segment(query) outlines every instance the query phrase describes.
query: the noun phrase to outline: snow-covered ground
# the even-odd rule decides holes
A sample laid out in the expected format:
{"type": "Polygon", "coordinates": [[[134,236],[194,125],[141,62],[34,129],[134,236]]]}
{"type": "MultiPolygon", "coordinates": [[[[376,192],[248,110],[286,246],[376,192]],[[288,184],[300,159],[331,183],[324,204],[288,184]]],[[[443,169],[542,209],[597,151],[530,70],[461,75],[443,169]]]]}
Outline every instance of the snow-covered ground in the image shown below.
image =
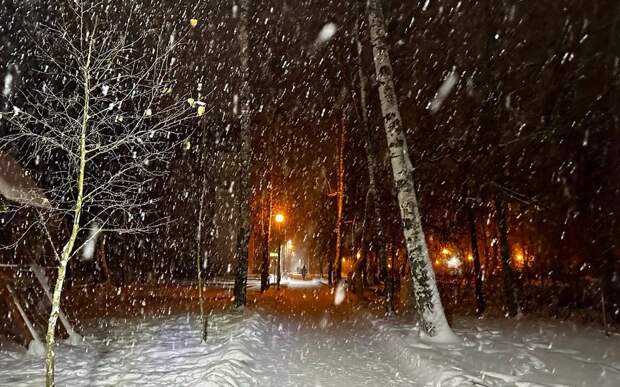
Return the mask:
{"type": "MultiPolygon", "coordinates": [[[[318,278],[306,280],[292,278],[285,275],[281,277],[280,285],[291,288],[310,288],[319,287],[327,284],[327,280],[318,278]]],[[[205,286],[217,288],[234,288],[234,279],[213,278],[205,281],[205,286]]],[[[260,289],[260,279],[256,278],[249,278],[247,282],[247,286],[249,290],[256,290],[260,289]]],[[[277,280],[275,275],[271,274],[269,277],[270,285],[275,286],[277,280]]]]}
{"type": "MultiPolygon", "coordinates": [[[[418,339],[418,331],[414,324],[401,317],[386,319],[346,302],[340,306],[331,305],[319,314],[285,313],[267,303],[246,309],[243,313],[214,314],[211,318],[208,343],[204,344],[199,341],[199,323],[195,315],[168,316],[160,318],[93,322],[82,330],[86,342],[76,346],[64,342],[58,348],[57,378],[60,386],[386,386],[620,386],[620,336],[606,337],[599,331],[558,322],[457,319],[454,324],[456,332],[464,339],[462,344],[445,346],[429,345],[418,339]]],[[[0,351],[0,386],[39,386],[43,384],[43,361],[16,347],[6,347],[0,351]]],[[[273,305],[285,303],[288,296],[309,298],[309,302],[320,303],[317,287],[293,290],[273,305]]]]}
{"type": "MultiPolygon", "coordinates": [[[[285,286],[289,288],[317,288],[327,284],[327,280],[325,279],[316,278],[307,280],[297,279],[286,276],[281,277],[280,286],[285,286]]],[[[275,287],[277,280],[274,275],[270,275],[270,279],[269,280],[271,285],[275,287]]]]}

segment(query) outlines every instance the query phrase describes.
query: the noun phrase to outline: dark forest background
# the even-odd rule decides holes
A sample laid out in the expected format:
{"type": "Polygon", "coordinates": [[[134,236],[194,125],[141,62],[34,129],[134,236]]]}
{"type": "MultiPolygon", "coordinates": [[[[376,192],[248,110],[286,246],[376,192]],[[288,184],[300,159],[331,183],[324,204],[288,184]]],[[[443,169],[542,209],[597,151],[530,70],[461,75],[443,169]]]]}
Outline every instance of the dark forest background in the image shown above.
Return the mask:
{"type": "MultiPolygon", "coordinates": [[[[396,0],[383,2],[400,106],[414,163],[425,230],[445,297],[464,297],[473,291],[471,263],[466,260],[463,269],[454,276],[441,263],[443,248],[468,256],[471,248],[467,212],[470,208],[478,231],[486,290],[492,295],[501,275],[495,202],[499,198],[507,204],[508,236],[527,310],[550,304],[573,311],[598,309],[602,289],[607,295],[610,317],[620,319],[619,239],[618,220],[620,180],[620,2],[613,0],[477,1],[455,0],[416,2],[396,0]],[[457,82],[438,109],[430,108],[437,92],[449,77],[457,82]]],[[[253,1],[249,26],[253,149],[252,179],[253,249],[259,249],[268,181],[273,188],[273,205],[289,213],[288,231],[304,248],[312,272],[319,272],[325,258],[332,256],[335,214],[336,158],[339,128],[346,127],[345,251],[356,252],[367,187],[366,163],[356,87],[357,61],[361,59],[367,74],[374,74],[366,32],[362,27],[363,58],[357,58],[354,36],[356,25],[364,20],[363,1],[253,1]],[[326,23],[335,23],[338,32],[327,42],[316,41],[318,33],[326,23]],[[344,89],[349,92],[344,102],[338,100],[344,89]]],[[[235,158],[239,144],[236,99],[241,81],[232,1],[103,1],[98,7],[131,31],[159,28],[164,36],[189,31],[178,57],[175,92],[180,99],[191,96],[207,103],[207,113],[180,130],[179,139],[186,139],[173,160],[158,167],[168,172],[144,193],[160,200],[146,217],[170,220],[170,224],[149,235],[106,235],[107,257],[117,281],[143,280],[149,276],[166,280],[186,280],[196,275],[192,255],[202,179],[209,181],[206,239],[210,275],[226,275],[228,263],[234,262],[234,183],[240,175],[235,158]],[[187,29],[191,17],[200,21],[195,29],[187,29]]],[[[60,1],[0,1],[0,75],[13,74],[13,93],[0,96],[1,109],[20,104],[19,90],[40,87],[33,43],[42,24],[52,24],[67,16],[60,1]]],[[[399,216],[393,193],[376,87],[371,75],[370,114],[381,169],[379,176],[386,234],[392,247],[396,275],[404,270],[398,258],[402,246],[399,216]]],[[[2,251],[4,262],[19,262],[32,254],[36,238],[26,239],[17,251],[2,251]]],[[[40,184],[45,184],[46,172],[61,165],[31,166],[40,184]]],[[[0,238],[7,243],[18,232],[3,224],[0,238]]],[[[11,129],[1,119],[0,134],[11,129]]],[[[255,259],[249,268],[256,273],[255,259]]]]}

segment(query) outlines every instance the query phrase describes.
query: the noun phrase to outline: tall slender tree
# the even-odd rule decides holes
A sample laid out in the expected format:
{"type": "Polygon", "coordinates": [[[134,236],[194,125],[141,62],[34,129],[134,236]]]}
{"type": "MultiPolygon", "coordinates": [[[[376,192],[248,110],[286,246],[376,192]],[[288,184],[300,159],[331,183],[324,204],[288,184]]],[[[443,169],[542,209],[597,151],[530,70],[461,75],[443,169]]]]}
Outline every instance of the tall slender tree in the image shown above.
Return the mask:
{"type": "Polygon", "coordinates": [[[201,323],[201,337],[204,342],[206,342],[208,331],[208,322],[204,310],[204,302],[202,272],[204,264],[203,261],[205,255],[203,249],[203,242],[202,238],[203,230],[203,221],[205,210],[205,204],[208,187],[208,181],[204,173],[206,166],[206,130],[203,128],[201,135],[200,164],[200,173],[202,174],[201,185],[201,190],[199,198],[196,233],[196,249],[195,253],[196,257],[196,263],[198,286],[198,291],[199,307],[201,323]]]}
{"type": "Polygon", "coordinates": [[[272,226],[271,222],[272,218],[272,206],[273,194],[271,186],[271,179],[267,183],[267,188],[263,192],[263,207],[261,216],[262,222],[262,239],[263,237],[261,252],[261,263],[260,267],[261,277],[261,291],[267,290],[269,283],[270,249],[272,226]]]}
{"type": "Polygon", "coordinates": [[[506,206],[503,192],[498,187],[495,194],[495,199],[496,221],[499,239],[499,247],[500,251],[503,277],[505,304],[508,315],[512,317],[517,315],[519,311],[518,299],[516,291],[515,276],[511,261],[511,254],[508,236],[508,224],[506,212],[506,206]]]}
{"type": "Polygon", "coordinates": [[[235,274],[234,297],[235,295],[234,307],[238,308],[244,306],[246,302],[246,292],[248,268],[248,259],[250,232],[250,212],[251,142],[250,125],[251,121],[250,100],[249,39],[247,17],[248,19],[249,0],[240,0],[238,10],[238,38],[240,49],[239,55],[240,61],[240,71],[242,79],[239,99],[241,103],[240,116],[241,136],[241,148],[239,153],[240,161],[240,193],[238,197],[239,214],[240,218],[236,254],[237,261],[235,274]]]}
{"type": "MultiPolygon", "coordinates": [[[[369,244],[368,241],[371,240],[379,257],[380,268],[382,276],[384,280],[384,293],[386,310],[389,313],[393,312],[393,289],[392,278],[389,274],[385,245],[386,247],[385,237],[382,228],[383,222],[376,181],[377,163],[373,147],[373,137],[368,117],[367,94],[368,81],[363,66],[363,46],[360,35],[360,20],[357,20],[354,31],[357,49],[360,115],[362,128],[364,135],[364,149],[366,157],[368,173],[368,188],[365,200],[365,206],[362,245],[364,247],[369,244]],[[367,234],[367,229],[372,229],[373,233],[371,239],[367,234]],[[368,226],[372,219],[372,226],[368,226]]],[[[365,248],[364,256],[360,258],[365,260],[356,266],[356,274],[361,277],[363,268],[366,262],[369,249],[365,248]]]]}
{"type": "Polygon", "coordinates": [[[482,273],[478,245],[478,241],[475,217],[473,209],[470,202],[466,202],[466,212],[468,220],[471,244],[471,252],[473,261],[474,269],[475,292],[476,304],[476,312],[479,316],[483,314],[485,310],[485,304],[482,281],[482,273]]]}
{"type": "Polygon", "coordinates": [[[171,56],[182,39],[164,39],[150,31],[132,37],[124,27],[132,24],[131,15],[121,28],[112,21],[96,18],[99,8],[76,1],[68,4],[75,18],[66,18],[57,26],[45,27],[39,34],[44,40],[36,44],[44,79],[41,89],[24,90],[20,106],[13,106],[13,114],[8,116],[10,133],[0,139],[0,148],[14,153],[27,164],[40,159],[46,164],[58,163],[67,170],[61,174],[51,174],[45,194],[52,204],[40,213],[43,227],[49,219],[68,218],[71,224],[68,237],[58,247],[50,232],[45,232],[58,264],[57,275],[52,295],[52,305],[47,327],[46,382],[47,387],[55,386],[55,334],[68,262],[82,249],[78,239],[96,224],[105,232],[153,232],[163,221],[146,225],[143,217],[153,198],[143,198],[143,185],[158,176],[149,166],[164,162],[170,158],[177,143],[173,140],[177,129],[187,117],[187,103],[174,95],[171,56]],[[153,40],[157,44],[149,50],[140,48],[153,40]]]}
{"type": "Polygon", "coordinates": [[[337,156],[337,181],[336,202],[337,212],[335,232],[335,245],[334,268],[333,279],[336,283],[341,280],[342,272],[342,243],[344,199],[344,184],[345,172],[344,151],[346,135],[346,131],[343,112],[343,117],[339,128],[337,156]]]}
{"type": "Polygon", "coordinates": [[[414,283],[414,294],[423,332],[432,339],[450,341],[457,340],[446,319],[436,282],[435,276],[422,227],[415,188],[412,164],[409,155],[394,85],[392,67],[387,44],[383,11],[379,0],[368,0],[367,9],[371,41],[373,48],[373,55],[386,136],[400,211],[407,254],[414,283]]]}

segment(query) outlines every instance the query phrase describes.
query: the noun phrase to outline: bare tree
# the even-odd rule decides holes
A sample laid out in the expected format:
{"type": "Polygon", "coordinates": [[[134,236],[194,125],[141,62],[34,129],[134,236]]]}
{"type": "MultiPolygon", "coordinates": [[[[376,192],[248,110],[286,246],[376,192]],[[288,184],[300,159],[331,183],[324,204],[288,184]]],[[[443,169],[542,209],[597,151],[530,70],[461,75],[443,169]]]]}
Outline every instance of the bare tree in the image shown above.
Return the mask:
{"type": "Polygon", "coordinates": [[[363,68],[363,46],[360,35],[360,20],[356,20],[354,32],[357,51],[357,64],[359,88],[359,100],[361,124],[365,139],[364,146],[368,171],[368,188],[365,200],[365,206],[361,244],[365,251],[359,262],[355,266],[355,273],[358,277],[357,281],[361,281],[363,268],[367,263],[367,256],[370,249],[366,248],[372,238],[372,244],[376,251],[379,258],[380,268],[384,283],[384,293],[386,310],[389,314],[393,312],[393,283],[387,262],[385,237],[382,230],[383,222],[376,180],[378,165],[373,147],[373,138],[368,116],[367,95],[368,80],[363,68]],[[371,237],[366,235],[367,228],[375,233],[371,237]],[[372,221],[372,229],[368,226],[372,221]]]}
{"type": "Polygon", "coordinates": [[[446,319],[436,282],[435,276],[422,227],[413,175],[413,167],[409,156],[392,75],[393,71],[386,41],[385,23],[380,0],[368,0],[367,9],[370,33],[382,112],[396,190],[400,209],[406,248],[412,276],[414,281],[414,292],[418,311],[424,333],[433,339],[450,340],[456,339],[446,319]]]}
{"type": "Polygon", "coordinates": [[[345,174],[344,153],[346,134],[344,115],[344,111],[338,135],[337,164],[337,179],[336,204],[337,211],[336,214],[335,239],[334,273],[330,275],[330,279],[333,279],[333,283],[338,284],[342,276],[342,240],[343,228],[344,192],[345,188],[344,183],[345,174]]]}
{"type": "Polygon", "coordinates": [[[201,136],[200,174],[202,174],[201,191],[198,204],[199,210],[197,216],[196,239],[196,262],[198,286],[198,293],[200,317],[202,326],[201,337],[202,341],[205,343],[208,335],[208,320],[204,312],[204,302],[202,272],[203,269],[206,265],[206,257],[204,252],[202,236],[203,232],[203,220],[205,212],[205,205],[208,188],[208,180],[204,175],[204,171],[206,167],[206,135],[204,127],[201,136]]]}
{"type": "Polygon", "coordinates": [[[478,245],[478,239],[474,211],[470,202],[469,203],[466,198],[465,211],[467,216],[470,236],[472,256],[474,268],[475,294],[476,300],[476,313],[479,317],[485,312],[485,302],[483,290],[483,275],[481,267],[480,257],[478,245]]]}
{"type": "Polygon", "coordinates": [[[47,329],[46,386],[54,386],[55,334],[67,264],[83,247],[78,241],[91,239],[98,233],[82,233],[96,224],[102,231],[129,232],[147,232],[153,230],[165,220],[149,221],[147,208],[154,200],[144,195],[159,174],[153,167],[167,161],[176,145],[176,131],[189,116],[189,108],[197,106],[199,115],[205,108],[189,98],[190,106],[173,90],[175,81],[171,78],[175,60],[172,56],[180,41],[175,32],[164,38],[163,31],[148,30],[133,34],[127,29],[132,23],[131,14],[124,24],[115,25],[112,20],[98,21],[95,15],[97,9],[82,2],[71,2],[68,6],[72,15],[57,26],[41,27],[34,41],[40,65],[39,74],[42,80],[40,88],[22,92],[22,103],[3,115],[10,122],[10,133],[0,140],[0,149],[14,154],[26,165],[42,165],[48,167],[41,179],[51,206],[38,209],[41,221],[58,263],[57,277],[52,296],[52,306],[47,329]],[[59,247],[46,226],[49,219],[71,219],[70,233],[59,247]]]}
{"type": "Polygon", "coordinates": [[[511,318],[518,314],[520,309],[519,304],[514,270],[512,266],[511,252],[508,235],[508,224],[504,194],[498,187],[495,196],[496,221],[499,239],[499,247],[500,251],[503,277],[503,286],[507,313],[511,318]]]}
{"type": "Polygon", "coordinates": [[[240,228],[237,240],[237,260],[235,278],[234,294],[235,298],[234,307],[238,308],[244,306],[246,302],[246,291],[248,267],[248,259],[250,232],[250,178],[251,170],[250,103],[249,66],[249,41],[247,21],[249,4],[248,0],[241,0],[239,10],[239,17],[238,38],[240,46],[240,57],[242,82],[240,95],[241,105],[240,119],[241,123],[241,146],[240,157],[241,163],[240,174],[240,194],[238,198],[240,221],[240,228]]]}
{"type": "Polygon", "coordinates": [[[262,237],[263,239],[260,254],[261,263],[260,267],[261,271],[261,292],[267,290],[269,283],[270,252],[269,247],[271,242],[272,226],[271,222],[272,216],[273,191],[271,185],[271,179],[266,183],[267,187],[263,192],[263,208],[261,211],[261,219],[262,237]]]}

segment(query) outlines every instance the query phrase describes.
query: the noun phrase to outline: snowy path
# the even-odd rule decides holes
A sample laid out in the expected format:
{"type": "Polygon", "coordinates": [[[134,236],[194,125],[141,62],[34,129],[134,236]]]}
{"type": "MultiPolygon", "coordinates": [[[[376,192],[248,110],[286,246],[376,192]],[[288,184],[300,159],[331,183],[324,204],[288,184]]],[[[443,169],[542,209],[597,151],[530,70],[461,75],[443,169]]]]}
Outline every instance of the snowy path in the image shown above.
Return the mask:
{"type": "MultiPolygon", "coordinates": [[[[314,329],[310,324],[304,327],[292,322],[282,325],[275,317],[247,311],[246,316],[236,315],[212,316],[209,341],[208,345],[202,345],[197,341],[198,324],[185,316],[158,320],[145,320],[139,323],[109,322],[107,328],[93,328],[90,335],[86,335],[86,343],[76,347],[63,343],[58,350],[58,386],[239,386],[248,385],[323,386],[350,383],[354,385],[376,385],[379,378],[391,385],[414,385],[413,380],[402,377],[385,355],[369,348],[366,341],[373,338],[365,335],[351,336],[352,324],[336,327],[324,322],[323,328],[314,329]]],[[[0,386],[38,386],[43,384],[42,361],[25,353],[6,351],[0,353],[0,386]]],[[[372,325],[367,324],[366,334],[372,325]]]]}
{"type": "MultiPolygon", "coordinates": [[[[83,330],[86,342],[76,347],[64,342],[58,349],[57,386],[450,386],[620,386],[620,336],[607,338],[597,331],[556,322],[545,322],[460,319],[455,324],[457,333],[464,339],[461,345],[432,347],[419,340],[414,324],[404,320],[379,318],[366,311],[355,312],[355,304],[346,302],[338,307],[326,304],[329,294],[305,290],[288,291],[240,314],[217,314],[211,317],[208,344],[201,344],[198,339],[198,322],[194,314],[142,320],[112,320],[83,330]]],[[[43,386],[42,361],[17,348],[0,349],[0,386],[43,386]]]]}
{"type": "Polygon", "coordinates": [[[368,321],[339,321],[335,322],[326,316],[316,324],[305,321],[282,321],[278,318],[272,316],[271,332],[267,333],[263,352],[270,361],[264,363],[265,374],[262,385],[310,386],[376,386],[380,381],[389,386],[412,386],[419,385],[413,375],[396,368],[397,360],[388,348],[384,346],[368,321]]]}

